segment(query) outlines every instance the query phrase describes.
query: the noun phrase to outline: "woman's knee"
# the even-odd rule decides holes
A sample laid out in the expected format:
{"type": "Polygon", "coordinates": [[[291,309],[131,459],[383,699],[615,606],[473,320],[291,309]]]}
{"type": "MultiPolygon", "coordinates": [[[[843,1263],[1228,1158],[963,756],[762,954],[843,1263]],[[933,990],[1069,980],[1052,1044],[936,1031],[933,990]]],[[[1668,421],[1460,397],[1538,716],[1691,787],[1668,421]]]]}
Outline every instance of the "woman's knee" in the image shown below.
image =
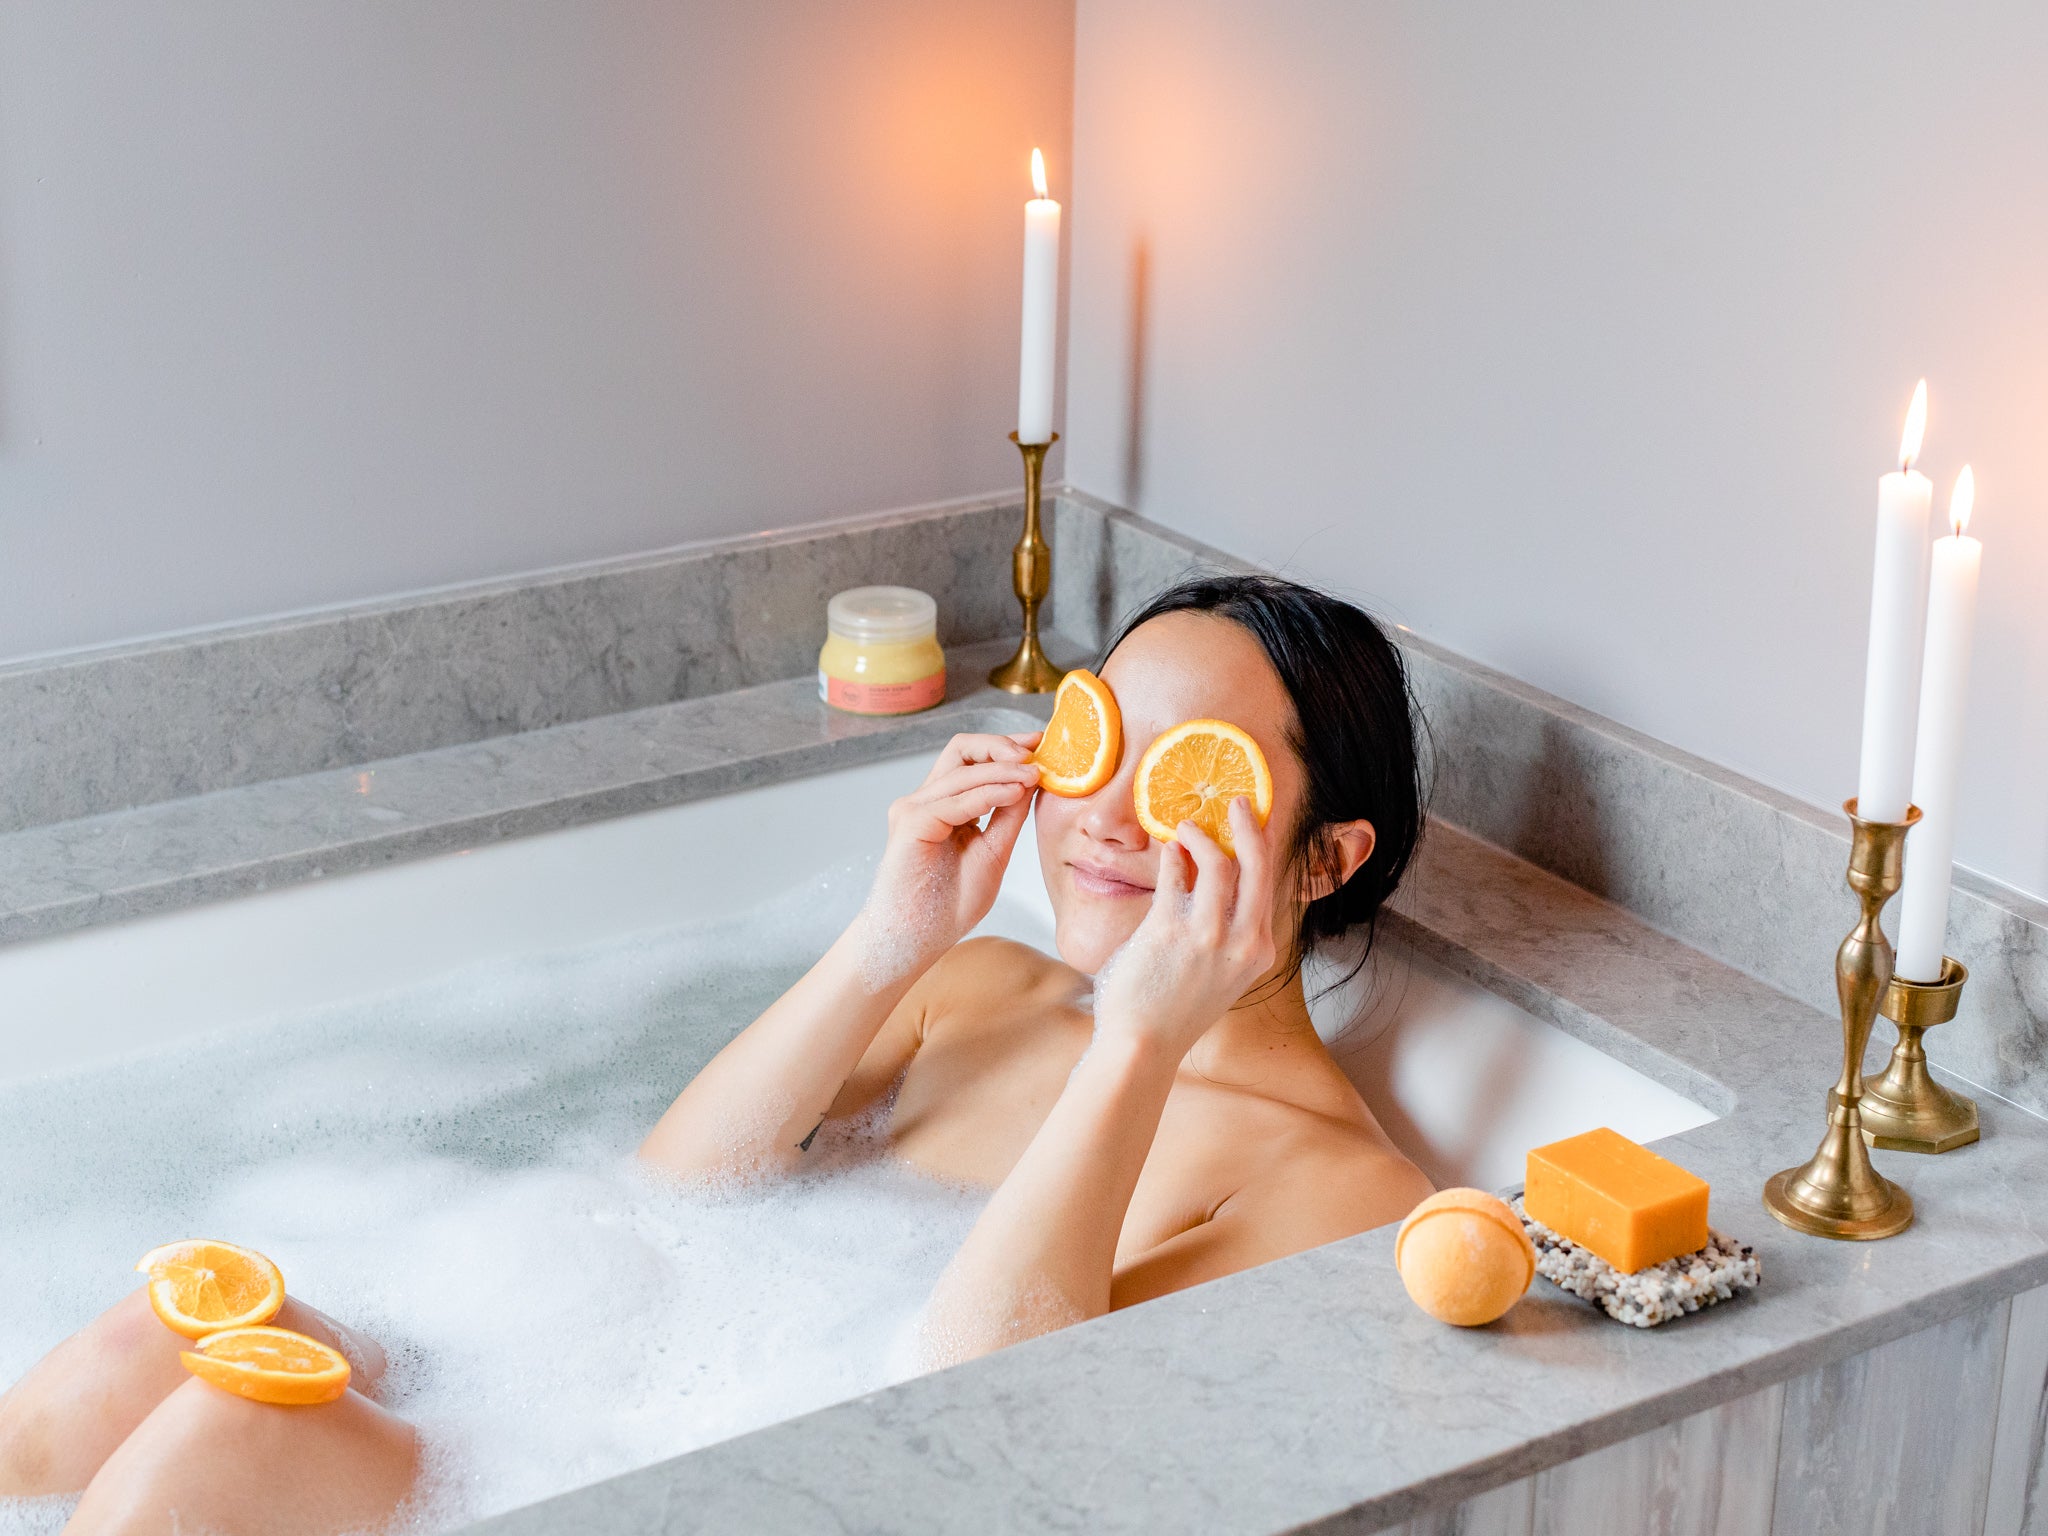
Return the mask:
{"type": "MultiPolygon", "coordinates": [[[[0,1496],[16,1497],[78,1492],[159,1404],[191,1379],[178,1358],[189,1342],[168,1330],[156,1316],[145,1287],[131,1292],[78,1332],[58,1345],[0,1398],[0,1496]]],[[[370,1391],[385,1371],[385,1355],[374,1339],[346,1327],[300,1300],[287,1299],[273,1323],[307,1334],[339,1350],[352,1363],[352,1387],[370,1391]]]]}
{"type": "Polygon", "coordinates": [[[387,1361],[382,1348],[374,1338],[346,1326],[304,1302],[288,1297],[277,1315],[271,1320],[273,1325],[304,1333],[339,1351],[351,1364],[351,1386],[360,1391],[369,1392],[384,1375],[387,1361]]]}
{"type": "Polygon", "coordinates": [[[181,1342],[156,1319],[144,1290],[137,1289],[52,1350],[0,1398],[0,1497],[79,1492],[123,1439],[170,1393],[188,1378],[177,1358],[181,1342]]]}
{"type": "Polygon", "coordinates": [[[415,1487],[420,1455],[417,1433],[408,1425],[353,1390],[327,1405],[287,1407],[252,1402],[188,1377],[127,1438],[93,1478],[67,1531],[83,1536],[140,1536],[180,1529],[217,1531],[226,1536],[320,1536],[381,1526],[395,1513],[415,1487]]]}

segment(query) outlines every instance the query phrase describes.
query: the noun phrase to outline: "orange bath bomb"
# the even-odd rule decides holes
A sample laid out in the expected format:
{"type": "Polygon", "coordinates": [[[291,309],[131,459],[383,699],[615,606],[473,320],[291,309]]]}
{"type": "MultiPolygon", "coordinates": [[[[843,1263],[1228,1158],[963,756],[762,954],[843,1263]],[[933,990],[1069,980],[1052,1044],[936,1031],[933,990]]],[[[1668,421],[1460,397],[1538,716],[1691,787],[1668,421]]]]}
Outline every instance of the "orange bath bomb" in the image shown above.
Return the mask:
{"type": "Polygon", "coordinates": [[[1418,1205],[1403,1222],[1396,1237],[1395,1261],[1407,1292],[1419,1307],[1439,1320],[1460,1326],[1479,1326],[1503,1316],[1527,1290],[1535,1274],[1536,1252],[1518,1217],[1506,1203],[1491,1194],[1470,1187],[1441,1190],[1418,1205]]]}

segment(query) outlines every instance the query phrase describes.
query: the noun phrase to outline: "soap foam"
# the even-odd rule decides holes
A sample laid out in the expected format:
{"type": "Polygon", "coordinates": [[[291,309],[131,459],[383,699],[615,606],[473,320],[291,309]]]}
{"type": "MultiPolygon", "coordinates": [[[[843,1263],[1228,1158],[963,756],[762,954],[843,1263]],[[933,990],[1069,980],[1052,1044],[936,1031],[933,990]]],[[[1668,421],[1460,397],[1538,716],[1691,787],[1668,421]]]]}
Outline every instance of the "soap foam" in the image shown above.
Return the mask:
{"type": "Polygon", "coordinates": [[[0,1532],[10,1536],[59,1536],[80,1501],[77,1494],[23,1499],[0,1498],[0,1532]]]}
{"type": "MultiPolygon", "coordinates": [[[[1094,975],[1092,1012],[1107,998],[1113,1007],[1119,1004],[1137,1013],[1160,1005],[1171,993],[1179,978],[1179,970],[1172,962],[1171,947],[1157,941],[1143,923],[1106,958],[1094,975]]],[[[1192,896],[1183,892],[1174,899],[1180,921],[1186,925],[1192,914],[1192,896]]]]}
{"type": "MultiPolygon", "coordinates": [[[[416,1524],[433,1529],[474,1519],[878,1388],[915,1372],[915,1323],[938,1275],[965,1237],[984,1197],[932,1181],[887,1158],[877,1123],[826,1127],[797,1177],[766,1183],[683,1187],[637,1165],[631,1150],[705,1059],[794,980],[848,920],[865,878],[854,870],[732,919],[472,969],[419,989],[287,1019],[87,1072],[0,1088],[0,1291],[12,1299],[0,1332],[0,1382],[14,1381],[48,1349],[132,1288],[135,1257],[164,1240],[204,1234],[250,1245],[277,1259],[294,1294],[380,1340],[391,1364],[374,1396],[423,1431],[431,1474],[416,1524]]],[[[58,1529],[71,1501],[0,1501],[0,1532],[15,1536],[58,1529]]]]}
{"type": "Polygon", "coordinates": [[[921,958],[943,947],[952,894],[937,872],[929,869],[920,873],[907,889],[891,893],[893,900],[884,900],[879,893],[871,893],[859,914],[857,969],[865,989],[875,995],[903,982],[916,969],[921,958]]]}

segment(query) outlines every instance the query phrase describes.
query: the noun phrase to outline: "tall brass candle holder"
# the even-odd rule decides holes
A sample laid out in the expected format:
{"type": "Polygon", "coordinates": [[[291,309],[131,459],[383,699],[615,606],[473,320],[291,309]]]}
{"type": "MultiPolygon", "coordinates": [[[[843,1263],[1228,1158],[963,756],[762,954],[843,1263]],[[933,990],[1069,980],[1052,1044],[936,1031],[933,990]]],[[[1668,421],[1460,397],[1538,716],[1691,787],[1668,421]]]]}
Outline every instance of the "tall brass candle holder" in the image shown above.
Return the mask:
{"type": "Polygon", "coordinates": [[[1980,1133],[1976,1103],[1932,1080],[1922,1042],[1924,1030],[1954,1019],[1969,971],[1952,957],[1944,957],[1939,982],[1919,983],[1894,976],[1885,991],[1879,1011],[1898,1026],[1899,1038],[1883,1076],[1865,1086],[1860,1109],[1864,1136],[1875,1148],[1935,1154],[1978,1141],[1980,1133]]]}
{"type": "Polygon", "coordinates": [[[1844,1039],[1842,1073],[1829,1100],[1828,1128],[1813,1157],[1804,1165],[1774,1174],[1765,1186],[1763,1202],[1774,1217],[1794,1230],[1844,1240],[1870,1240],[1892,1236],[1910,1226],[1914,1211],[1910,1195],[1874,1170],[1862,1134],[1861,1104],[1864,1096],[1861,1063],[1880,1002],[1892,978],[1893,950],[1879,923],[1880,912],[1900,886],[1904,837],[1922,813],[1910,806],[1903,822],[1873,822],[1860,819],[1854,798],[1843,805],[1853,827],[1847,882],[1860,904],[1860,918],[1838,949],[1835,968],[1844,1039]]]}
{"type": "Polygon", "coordinates": [[[1041,479],[1044,460],[1049,447],[1059,439],[1056,431],[1045,443],[1020,443],[1014,431],[1009,436],[1023,455],[1025,474],[1025,520],[1023,534],[1012,551],[1013,587],[1023,611],[1023,635],[1015,655],[990,672],[990,683],[1013,694],[1046,693],[1055,690],[1066,672],[1051,661],[1041,646],[1038,630],[1038,611],[1051,586],[1051,551],[1041,535],[1041,479]]]}

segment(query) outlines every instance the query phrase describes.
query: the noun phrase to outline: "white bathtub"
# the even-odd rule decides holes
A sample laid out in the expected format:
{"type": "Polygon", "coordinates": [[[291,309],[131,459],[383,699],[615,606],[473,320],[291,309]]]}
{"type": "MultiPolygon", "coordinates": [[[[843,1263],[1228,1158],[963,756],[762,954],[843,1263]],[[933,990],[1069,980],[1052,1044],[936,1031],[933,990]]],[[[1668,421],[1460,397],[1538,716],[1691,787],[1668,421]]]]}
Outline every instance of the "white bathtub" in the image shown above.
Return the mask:
{"type": "MultiPolygon", "coordinates": [[[[879,847],[886,803],[922,777],[925,758],[894,760],[568,830],[0,950],[0,1082],[80,1067],[266,1017],[390,991],[481,961],[583,944],[743,909],[879,847]]],[[[1496,1187],[1518,1180],[1527,1147],[1605,1123],[1640,1141],[1672,1134],[1715,1118],[1708,1110],[1418,955],[1382,944],[1362,1018],[1353,1019],[1359,987],[1318,1005],[1318,1024],[1390,1132],[1436,1181],[1496,1187]]],[[[1051,919],[1028,833],[986,929],[1051,950],[1051,919]]]]}

